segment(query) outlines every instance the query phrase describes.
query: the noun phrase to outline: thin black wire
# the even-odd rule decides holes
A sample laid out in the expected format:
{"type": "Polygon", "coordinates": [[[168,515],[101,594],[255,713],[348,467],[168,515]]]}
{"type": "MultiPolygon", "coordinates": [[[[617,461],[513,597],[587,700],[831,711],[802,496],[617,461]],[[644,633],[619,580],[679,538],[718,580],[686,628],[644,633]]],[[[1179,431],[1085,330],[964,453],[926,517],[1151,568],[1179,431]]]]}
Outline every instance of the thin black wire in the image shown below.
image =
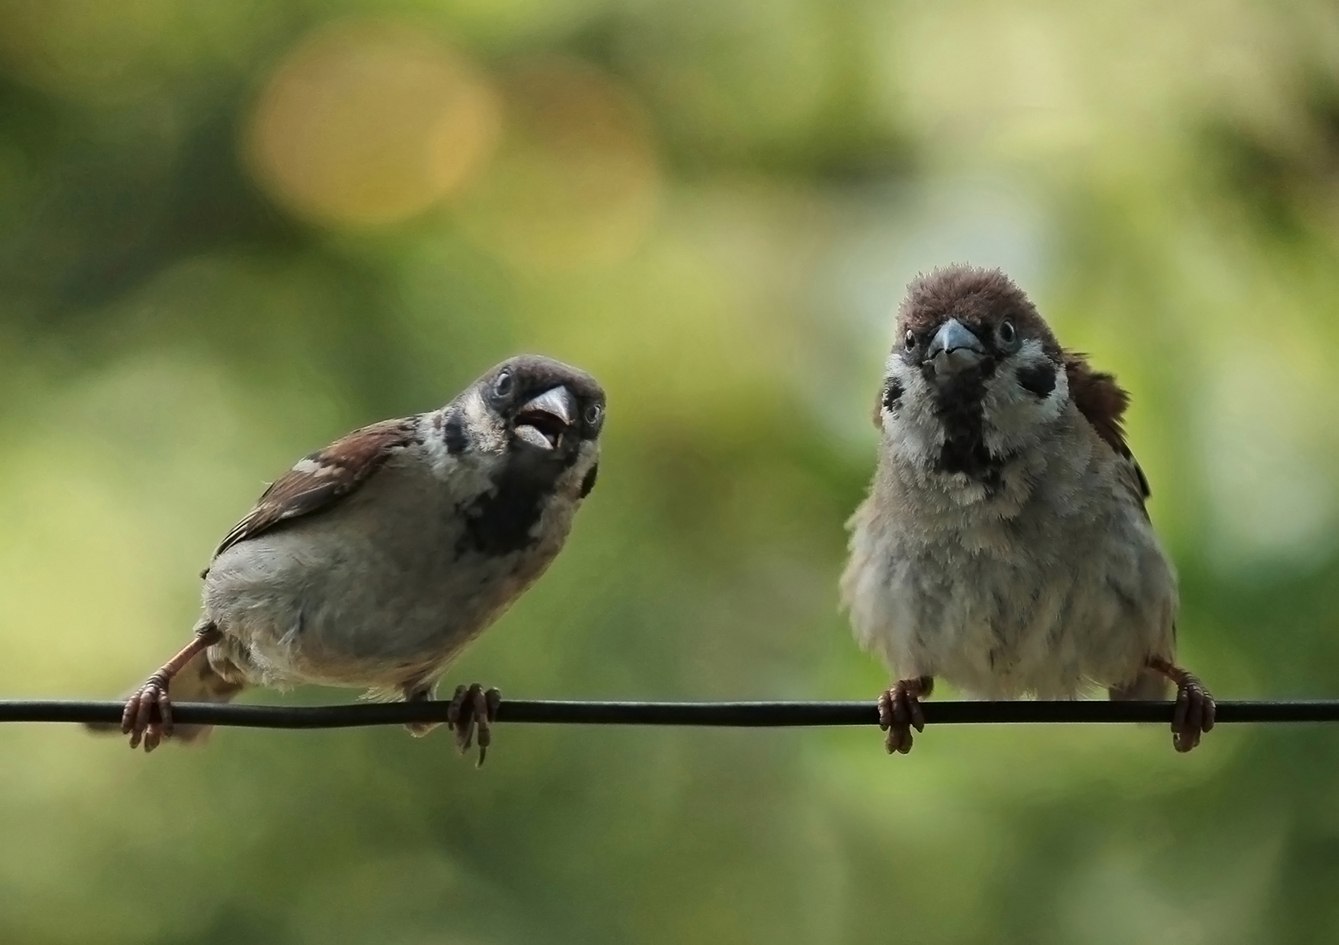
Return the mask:
{"type": "MultiPolygon", "coordinates": [[[[498,723],[713,726],[718,727],[799,727],[877,725],[878,715],[874,702],[635,702],[502,700],[497,712],[498,723]]],[[[251,728],[302,729],[349,728],[417,722],[446,722],[447,701],[404,703],[335,705],[314,707],[173,703],[174,721],[251,728]]],[[[926,724],[973,724],[1124,723],[1172,721],[1172,702],[1043,701],[925,702],[923,708],[926,724]]],[[[0,722],[120,723],[122,702],[58,700],[0,700],[0,722]]],[[[1339,722],[1339,700],[1305,701],[1234,701],[1217,703],[1217,723],[1339,722]]]]}

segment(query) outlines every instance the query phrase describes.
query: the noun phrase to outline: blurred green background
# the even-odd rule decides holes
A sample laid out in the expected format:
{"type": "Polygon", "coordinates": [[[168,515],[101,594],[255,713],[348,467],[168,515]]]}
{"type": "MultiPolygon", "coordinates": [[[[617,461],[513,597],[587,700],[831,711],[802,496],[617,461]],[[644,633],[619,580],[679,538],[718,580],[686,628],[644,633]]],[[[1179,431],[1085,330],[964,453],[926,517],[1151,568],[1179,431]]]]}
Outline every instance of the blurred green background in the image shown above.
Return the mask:
{"type": "MultiPolygon", "coordinates": [[[[504,355],[534,349],[579,363],[604,381],[611,405],[601,480],[558,564],[448,676],[531,698],[875,698],[886,677],[852,642],[835,604],[846,517],[860,499],[874,460],[869,414],[901,287],[919,270],[952,260],[1004,266],[1029,290],[1065,340],[1132,388],[1131,440],[1154,485],[1152,512],[1183,573],[1183,657],[1223,698],[1339,696],[1339,380],[1339,14],[1330,2],[944,4],[821,0],[526,0],[211,2],[188,0],[8,0],[0,8],[0,687],[6,697],[109,697],[139,681],[184,639],[196,614],[198,568],[267,481],[305,452],[367,421],[433,407],[504,355]]],[[[1317,942],[1339,937],[1339,729],[1224,727],[1191,757],[1176,757],[1161,726],[933,729],[910,758],[886,758],[874,729],[761,732],[504,727],[482,772],[456,756],[445,733],[417,742],[398,729],[318,733],[221,730],[205,751],[165,749],[148,758],[69,727],[0,725],[0,940],[17,943],[830,943],[1317,942]]],[[[308,690],[283,698],[344,702],[352,693],[308,690]]]]}

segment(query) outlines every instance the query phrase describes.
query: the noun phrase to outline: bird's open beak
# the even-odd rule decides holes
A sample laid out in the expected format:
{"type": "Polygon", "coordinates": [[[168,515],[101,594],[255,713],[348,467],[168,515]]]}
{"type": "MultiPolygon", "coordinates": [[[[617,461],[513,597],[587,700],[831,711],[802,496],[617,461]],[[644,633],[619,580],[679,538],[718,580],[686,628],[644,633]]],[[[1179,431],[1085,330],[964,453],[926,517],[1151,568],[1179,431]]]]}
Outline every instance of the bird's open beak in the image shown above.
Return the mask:
{"type": "Polygon", "coordinates": [[[976,365],[986,356],[986,351],[977,336],[956,319],[949,319],[941,327],[933,338],[927,350],[925,364],[931,368],[937,380],[944,380],[976,365]]]}
{"type": "Polygon", "coordinates": [[[558,447],[564,435],[572,425],[576,412],[575,396],[565,387],[560,385],[549,390],[522,405],[515,417],[514,430],[518,439],[543,450],[552,450],[558,447]]]}

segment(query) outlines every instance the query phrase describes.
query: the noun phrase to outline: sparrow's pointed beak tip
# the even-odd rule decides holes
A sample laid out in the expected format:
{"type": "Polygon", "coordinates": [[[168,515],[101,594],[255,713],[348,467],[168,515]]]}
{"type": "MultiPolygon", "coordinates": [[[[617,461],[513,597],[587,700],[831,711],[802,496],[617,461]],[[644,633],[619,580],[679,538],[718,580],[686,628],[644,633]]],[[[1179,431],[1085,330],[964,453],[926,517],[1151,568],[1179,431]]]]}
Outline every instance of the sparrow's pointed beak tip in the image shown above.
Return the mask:
{"type": "Polygon", "coordinates": [[[939,328],[926,351],[926,362],[937,378],[947,378],[976,365],[985,357],[986,351],[978,337],[958,320],[951,318],[939,328]]]}

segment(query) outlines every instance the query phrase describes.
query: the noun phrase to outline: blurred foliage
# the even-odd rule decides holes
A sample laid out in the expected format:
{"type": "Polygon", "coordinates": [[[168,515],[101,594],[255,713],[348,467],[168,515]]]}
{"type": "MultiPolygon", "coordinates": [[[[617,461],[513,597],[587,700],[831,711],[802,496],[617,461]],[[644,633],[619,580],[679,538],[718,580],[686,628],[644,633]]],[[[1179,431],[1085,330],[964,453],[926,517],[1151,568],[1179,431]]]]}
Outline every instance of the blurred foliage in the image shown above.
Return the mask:
{"type": "MultiPolygon", "coordinates": [[[[868,412],[900,287],[918,270],[955,259],[1006,266],[1034,296],[1062,335],[1133,388],[1132,441],[1154,485],[1153,513],[1183,572],[1183,656],[1225,697],[1338,696],[1339,381],[1339,14],[1324,0],[1111,5],[707,0],[367,0],[205,3],[194,0],[13,0],[0,6],[0,577],[0,691],[9,696],[107,696],[139,680],[183,639],[195,614],[196,570],[270,475],[347,428],[438,404],[503,355],[535,349],[576,362],[602,378],[612,401],[602,477],[565,554],[545,579],[451,673],[527,697],[874,698],[884,674],[851,643],[835,605],[846,517],[862,495],[874,454],[868,412]]],[[[1106,727],[931,731],[910,759],[886,759],[875,731],[763,732],[507,728],[483,772],[455,757],[444,734],[416,742],[397,730],[310,734],[221,731],[206,750],[138,755],[70,728],[0,726],[0,940],[28,945],[146,943],[870,942],[1315,942],[1338,936],[1339,732],[1323,727],[1220,729],[1195,756],[1174,757],[1165,731],[1106,727]]],[[[303,691],[283,698],[340,700],[350,693],[303,691]]]]}

